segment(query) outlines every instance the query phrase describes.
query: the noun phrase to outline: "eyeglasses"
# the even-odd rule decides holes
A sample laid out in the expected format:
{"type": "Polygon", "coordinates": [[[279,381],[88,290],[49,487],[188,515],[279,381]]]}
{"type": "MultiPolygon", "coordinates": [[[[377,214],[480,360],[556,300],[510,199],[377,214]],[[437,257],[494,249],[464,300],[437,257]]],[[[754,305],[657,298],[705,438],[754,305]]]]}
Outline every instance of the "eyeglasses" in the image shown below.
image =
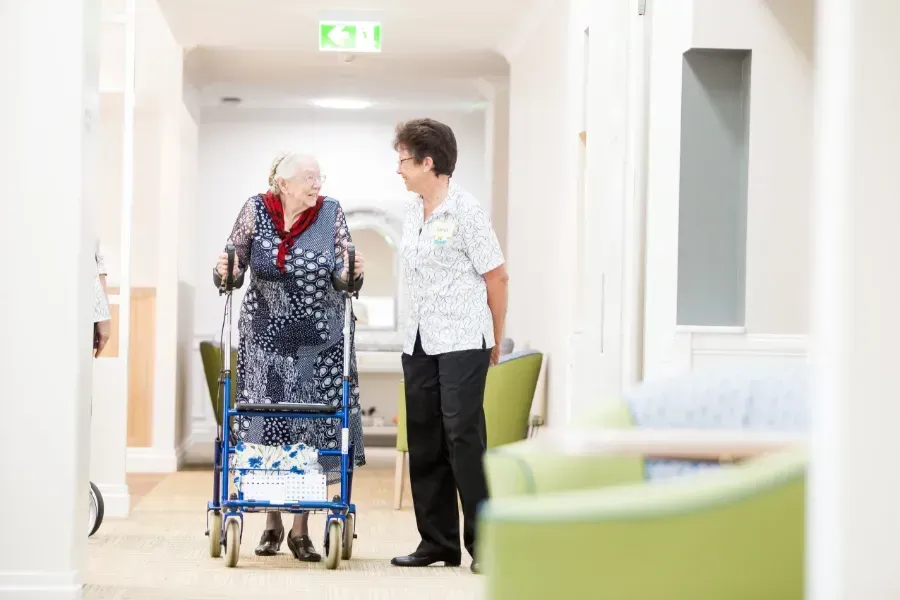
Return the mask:
{"type": "Polygon", "coordinates": [[[317,183],[321,186],[325,181],[327,176],[323,175],[311,175],[300,175],[295,178],[298,180],[303,181],[309,185],[313,185],[317,183]]]}
{"type": "Polygon", "coordinates": [[[401,167],[403,162],[409,160],[411,160],[415,157],[406,157],[398,160],[398,168],[400,165],[401,167]]]}

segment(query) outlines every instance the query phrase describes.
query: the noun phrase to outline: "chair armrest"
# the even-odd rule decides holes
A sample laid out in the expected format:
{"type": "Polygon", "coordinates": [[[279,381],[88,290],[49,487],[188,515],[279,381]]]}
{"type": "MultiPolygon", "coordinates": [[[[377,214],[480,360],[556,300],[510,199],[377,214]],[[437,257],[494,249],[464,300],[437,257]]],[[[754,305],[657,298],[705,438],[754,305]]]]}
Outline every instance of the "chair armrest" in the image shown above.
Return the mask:
{"type": "Polygon", "coordinates": [[[643,480],[643,462],[640,458],[593,455],[567,455],[536,443],[539,438],[504,445],[487,451],[484,461],[491,498],[549,493],[558,491],[594,488],[625,483],[639,482],[643,480]]]}
{"type": "Polygon", "coordinates": [[[694,600],[755,600],[761,598],[803,598],[804,518],[806,457],[803,453],[788,452],[758,459],[738,466],[662,484],[647,483],[517,498],[491,499],[480,513],[478,559],[487,576],[488,599],[493,600],[552,597],[576,597],[602,582],[603,597],[619,600],[640,600],[652,598],[690,598],[694,600]]]}
{"type": "Polygon", "coordinates": [[[635,424],[628,405],[619,399],[608,399],[579,415],[568,427],[577,430],[602,428],[611,429],[631,429],[635,424]]]}
{"type": "MultiPolygon", "coordinates": [[[[643,481],[643,462],[640,458],[601,456],[580,456],[564,453],[544,441],[544,435],[556,429],[543,427],[527,440],[504,445],[488,450],[485,457],[485,465],[490,491],[493,497],[501,497],[599,487],[617,484],[643,481]]],[[[587,414],[581,416],[571,427],[566,429],[574,435],[599,428],[631,430],[632,422],[627,406],[620,401],[604,402],[587,414]]]]}
{"type": "Polygon", "coordinates": [[[602,428],[587,429],[549,428],[533,440],[536,446],[573,455],[591,454],[609,456],[635,456],[647,459],[666,459],[728,462],[796,448],[802,449],[806,445],[807,435],[800,433],[718,429],[657,429],[637,428],[625,430],[602,428]]]}

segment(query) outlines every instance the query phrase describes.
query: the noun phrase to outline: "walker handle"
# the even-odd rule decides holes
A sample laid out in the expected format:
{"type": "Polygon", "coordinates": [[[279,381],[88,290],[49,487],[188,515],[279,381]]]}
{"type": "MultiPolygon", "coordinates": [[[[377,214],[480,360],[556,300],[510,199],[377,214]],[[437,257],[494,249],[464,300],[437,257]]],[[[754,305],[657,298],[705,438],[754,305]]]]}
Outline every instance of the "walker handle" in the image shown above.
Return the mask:
{"type": "Polygon", "coordinates": [[[235,247],[233,243],[229,241],[226,245],[227,261],[227,268],[225,280],[225,289],[226,293],[231,292],[234,286],[234,276],[233,272],[235,261],[235,247]]]}
{"type": "Polygon", "coordinates": [[[355,291],[355,275],[354,271],[355,263],[355,245],[349,242],[347,251],[348,269],[348,294],[353,295],[355,291]]]}

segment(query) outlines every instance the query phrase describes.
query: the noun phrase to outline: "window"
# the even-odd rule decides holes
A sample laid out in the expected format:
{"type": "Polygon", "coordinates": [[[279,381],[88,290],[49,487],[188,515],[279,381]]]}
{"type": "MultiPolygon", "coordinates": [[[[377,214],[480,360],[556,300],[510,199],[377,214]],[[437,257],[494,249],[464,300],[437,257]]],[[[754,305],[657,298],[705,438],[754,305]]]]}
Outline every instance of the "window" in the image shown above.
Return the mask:
{"type": "Polygon", "coordinates": [[[679,209],[677,324],[683,326],[743,326],[745,321],[747,189],[751,52],[743,50],[693,49],[684,54],[683,67],[679,209]]]}

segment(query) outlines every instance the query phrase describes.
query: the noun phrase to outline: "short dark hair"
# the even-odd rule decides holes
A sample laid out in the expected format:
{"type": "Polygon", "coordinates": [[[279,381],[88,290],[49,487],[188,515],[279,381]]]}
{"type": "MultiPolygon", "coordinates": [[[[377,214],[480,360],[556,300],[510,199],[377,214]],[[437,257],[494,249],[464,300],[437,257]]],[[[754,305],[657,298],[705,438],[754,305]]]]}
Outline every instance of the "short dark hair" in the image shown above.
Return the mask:
{"type": "Polygon", "coordinates": [[[455,169],[457,158],[457,144],[455,136],[451,128],[445,124],[429,118],[421,118],[399,123],[396,128],[393,144],[394,149],[398,151],[401,146],[409,151],[417,164],[421,164],[426,157],[431,157],[434,165],[434,170],[437,175],[443,175],[452,176],[455,169]]]}

